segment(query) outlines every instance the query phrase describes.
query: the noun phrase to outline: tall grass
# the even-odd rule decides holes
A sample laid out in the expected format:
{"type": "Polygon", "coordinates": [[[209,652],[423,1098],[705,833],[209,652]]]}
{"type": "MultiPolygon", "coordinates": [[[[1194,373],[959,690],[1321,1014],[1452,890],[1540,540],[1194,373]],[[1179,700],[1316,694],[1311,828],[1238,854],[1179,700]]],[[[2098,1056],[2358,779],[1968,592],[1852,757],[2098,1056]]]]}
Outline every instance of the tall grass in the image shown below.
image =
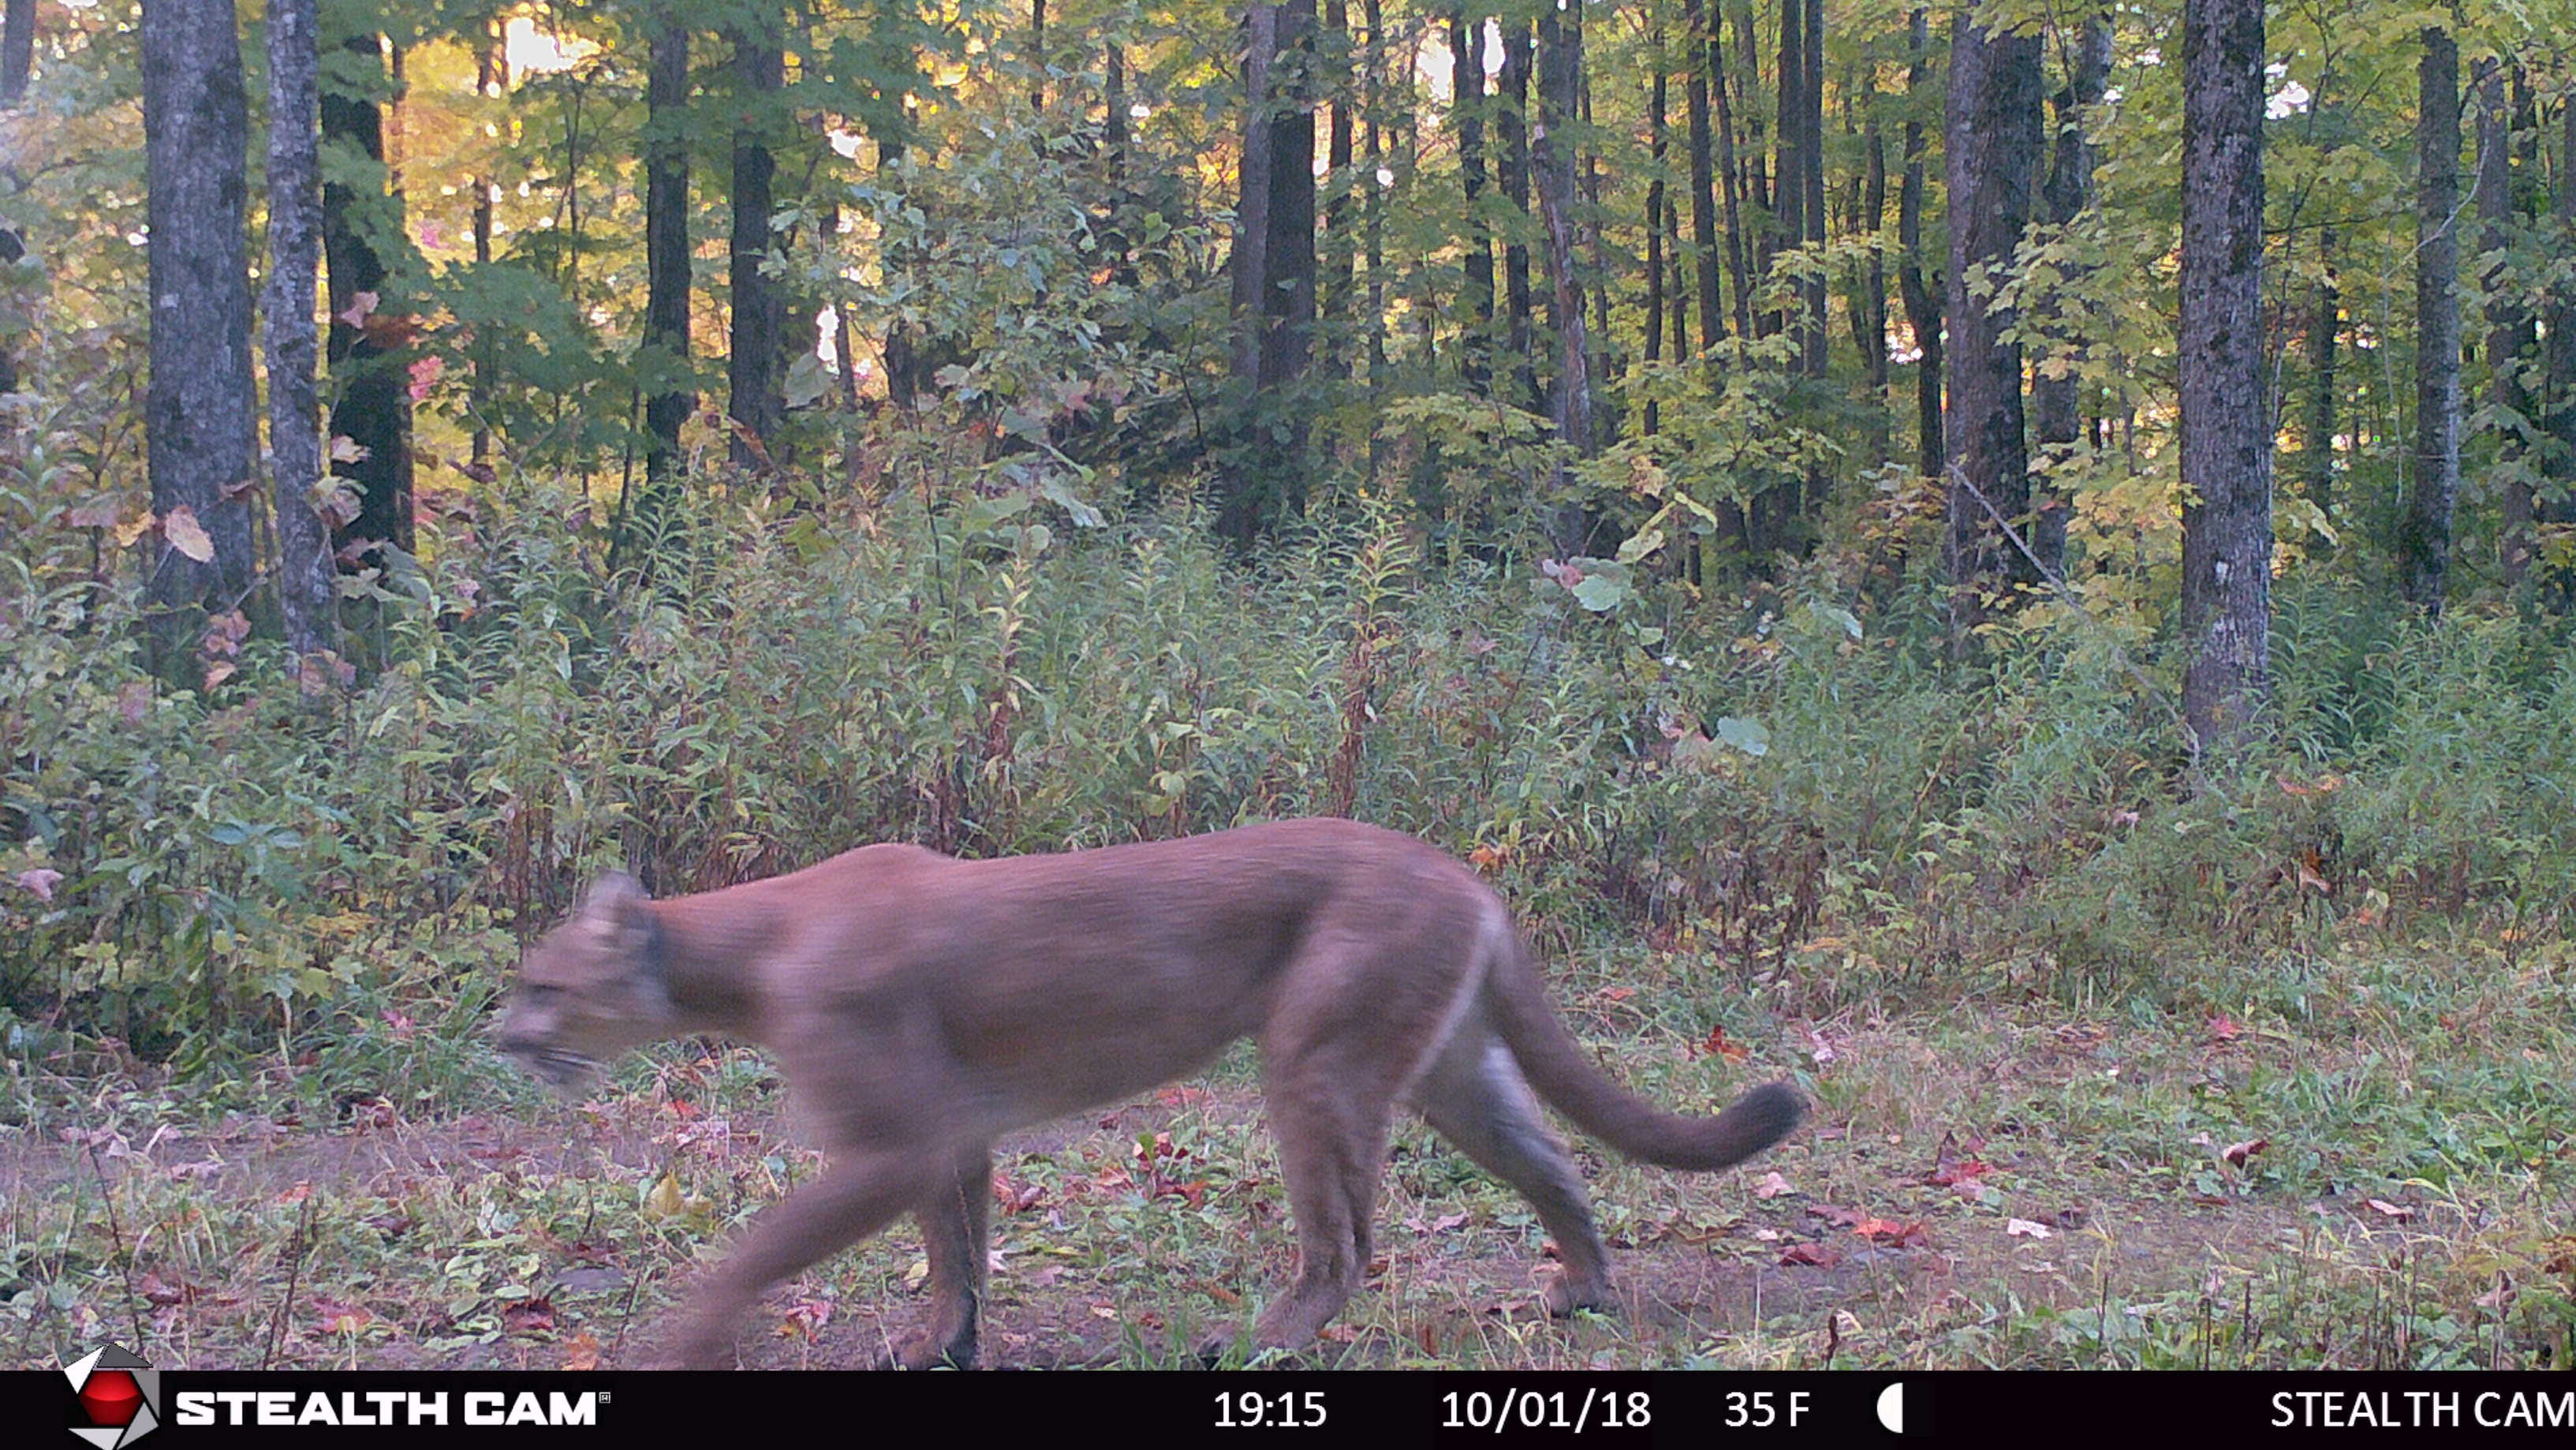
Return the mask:
{"type": "Polygon", "coordinates": [[[589,872],[630,865],[661,893],[708,889],[886,838],[981,855],[1098,845],[1312,812],[1354,813],[1472,854],[1548,933],[1612,930],[1704,943],[1724,971],[1769,971],[1826,939],[1877,968],[1821,991],[1953,991],[1982,980],[2061,990],[2152,980],[2161,963],[2373,933],[2480,932],[2512,944],[2558,929],[2576,891],[2576,825],[2562,753],[2576,733],[2576,680],[2564,642],[2523,618],[2412,624],[2349,589],[2284,582],[2274,747],[2222,774],[2185,770],[2165,663],[2132,655],[2072,612],[1957,663],[1925,580],[1865,592],[1814,566],[1730,618],[1646,591],[1622,612],[1591,614],[1525,561],[1425,563],[1394,516],[1349,506],[1248,570],[1222,562],[1187,496],[1096,528],[894,496],[869,509],[811,511],[716,491],[680,508],[615,578],[561,489],[525,483],[491,529],[449,525],[432,552],[376,581],[382,670],[317,710],[255,642],[231,679],[201,691],[156,691],[132,645],[134,594],[35,446],[0,490],[8,537],[0,580],[0,1012],[20,1048],[119,1046],[192,1064],[313,1027],[344,1037],[479,1012],[511,940],[547,923],[589,872]]]}

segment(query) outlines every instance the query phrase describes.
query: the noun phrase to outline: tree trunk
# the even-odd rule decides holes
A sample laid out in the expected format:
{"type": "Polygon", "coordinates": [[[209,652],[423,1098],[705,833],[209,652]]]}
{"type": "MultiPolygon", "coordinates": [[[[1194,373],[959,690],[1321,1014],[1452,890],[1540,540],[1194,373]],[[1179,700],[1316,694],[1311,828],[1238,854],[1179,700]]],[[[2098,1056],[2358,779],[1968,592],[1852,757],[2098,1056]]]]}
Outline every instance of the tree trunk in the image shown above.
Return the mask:
{"type": "Polygon", "coordinates": [[[1334,57],[1327,157],[1330,195],[1326,205],[1325,231],[1331,250],[1320,301],[1320,314],[1334,339],[1328,368],[1333,377],[1348,378],[1351,373],[1348,345],[1358,249],[1352,234],[1352,168],[1355,138],[1353,98],[1356,84],[1348,61],[1352,52],[1347,0],[1325,0],[1325,40],[1334,57]]]}
{"type": "Polygon", "coordinates": [[[1274,416],[1288,388],[1304,375],[1311,352],[1316,304],[1314,149],[1314,0],[1285,0],[1275,5],[1254,4],[1249,11],[1244,140],[1232,297],[1238,311],[1234,373],[1242,388],[1248,459],[1228,477],[1218,520],[1218,534],[1239,551],[1247,551],[1260,532],[1303,507],[1302,419],[1274,416]]]}
{"type": "Polygon", "coordinates": [[[765,274],[762,266],[771,249],[775,158],[767,137],[780,120],[773,108],[784,83],[783,52],[774,17],[763,14],[731,34],[737,115],[731,150],[731,218],[729,260],[728,416],[735,426],[730,455],[736,466],[769,470],[785,413],[781,359],[786,322],[785,298],[778,280],[765,274]]]}
{"type": "MultiPolygon", "coordinates": [[[[473,420],[469,458],[479,468],[488,466],[492,441],[493,386],[497,365],[492,347],[487,339],[474,345],[470,362],[469,405],[473,420]]],[[[484,32],[477,50],[477,95],[487,101],[506,91],[508,62],[501,24],[497,18],[484,22],[484,32]]],[[[493,261],[494,197],[495,181],[487,170],[474,177],[475,197],[471,223],[474,259],[478,267],[487,266],[493,261]]]]}
{"type": "Polygon", "coordinates": [[[1477,54],[1480,36],[1463,2],[1449,17],[1452,64],[1452,111],[1458,134],[1459,166],[1467,212],[1466,234],[1465,293],[1460,305],[1462,377],[1471,387],[1481,392],[1491,378],[1488,359],[1495,284],[1490,237],[1480,214],[1487,181],[1483,128],[1485,104],[1484,73],[1477,54]]]}
{"type": "MultiPolygon", "coordinates": [[[[1805,0],[1798,153],[1803,191],[1804,244],[1811,250],[1814,269],[1800,287],[1806,322],[1802,350],[1805,374],[1814,380],[1826,377],[1828,364],[1829,298],[1823,266],[1827,224],[1823,155],[1822,91],[1824,42],[1823,0],[1805,0]]],[[[1822,481],[1821,475],[1809,480],[1811,488],[1822,481]]]]}
{"type": "MultiPolygon", "coordinates": [[[[2088,112],[2101,103],[2107,86],[2111,55],[2108,16],[2097,12],[2084,18],[2064,84],[2052,99],[2055,121],[2054,152],[2044,191],[2048,221],[2063,229],[2075,224],[2094,200],[2094,158],[2084,129],[2088,112]]],[[[2082,431],[2078,376],[2070,368],[2054,376],[2042,371],[2031,384],[2033,435],[2049,462],[2060,465],[2073,453],[2082,431]]],[[[2047,571],[2062,574],[2070,503],[2063,490],[2043,483],[2038,487],[2031,543],[2047,571]]],[[[2086,270],[2069,264],[2062,287],[2070,291],[2080,287],[2086,270]]]]}
{"type": "Polygon", "coordinates": [[[2479,263],[2486,290],[2488,397],[2497,444],[2496,462],[2500,481],[2499,563],[2507,584],[2520,581],[2531,559],[2534,493],[2524,440],[2531,404],[2523,374],[2532,338],[2531,315],[2513,292],[2513,280],[2504,274],[2514,233],[2513,160],[2513,115],[2507,104],[2505,67],[2491,56],[2476,63],[2474,74],[2478,105],[2476,201],[2481,222],[2479,263]]]}
{"type": "Polygon", "coordinates": [[[1943,405],[1944,350],[1942,346],[1941,296],[1925,277],[1921,220],[1926,200],[1927,180],[1923,129],[1919,118],[1929,83],[1931,53],[1926,10],[1918,9],[1911,13],[1908,82],[1909,110],[1903,133],[1904,168],[1899,197],[1899,290],[1919,357],[1916,366],[1917,455],[1919,472],[1926,477],[1941,478],[1945,453],[1943,405]]]}
{"type": "MultiPolygon", "coordinates": [[[[327,524],[314,503],[323,472],[320,404],[316,374],[319,345],[315,306],[322,222],[319,162],[319,49],[315,0],[268,0],[265,25],[269,80],[267,268],[261,305],[269,394],[271,476],[278,559],[276,593],[287,644],[298,657],[315,657],[334,643],[336,576],[327,524]]],[[[318,663],[306,678],[316,685],[330,678],[318,663]]]]}
{"type": "Polygon", "coordinates": [[[247,109],[232,0],[150,0],[141,17],[149,233],[150,369],[146,400],[146,437],[153,508],[164,526],[143,543],[150,564],[147,591],[154,668],[176,682],[184,677],[205,611],[229,612],[240,604],[253,583],[251,500],[256,448],[245,232],[247,109]],[[205,558],[183,521],[191,515],[212,547],[205,558]]]}
{"type": "MultiPolygon", "coordinates": [[[[1378,173],[1385,165],[1383,73],[1385,53],[1381,0],[1365,0],[1363,17],[1368,37],[1363,59],[1362,112],[1364,119],[1363,239],[1366,279],[1368,384],[1373,392],[1382,392],[1386,384],[1386,300],[1384,280],[1383,225],[1387,188],[1379,183],[1378,173]]],[[[1405,73],[1409,85],[1412,68],[1408,62],[1405,73]]]]}
{"type": "Polygon", "coordinates": [[[1271,133],[1270,195],[1264,298],[1274,323],[1265,331],[1260,382],[1266,391],[1300,379],[1311,356],[1317,302],[1316,195],[1312,163],[1315,147],[1315,0],[1285,0],[1279,7],[1279,62],[1271,70],[1277,96],[1271,133]]]}
{"type": "MultiPolygon", "coordinates": [[[[1711,147],[1710,68],[1695,63],[1686,70],[1685,93],[1692,237],[1689,271],[1695,281],[1699,332],[1702,348],[1712,350],[1725,333],[1722,319],[1717,242],[1717,206],[1711,147]]],[[[1706,48],[1700,33],[1714,37],[1718,20],[1705,12],[1706,0],[1686,0],[1685,18],[1695,46],[1706,48]]]]}
{"type": "Polygon", "coordinates": [[[2406,598],[2430,615],[2440,614],[2451,548],[2453,517],[2459,485],[2461,332],[2457,293],[2461,115],[2457,40],[2446,28],[2428,27],[2421,32],[2417,137],[2418,188],[2416,205],[2417,419],[2412,486],[2400,535],[2401,588],[2406,598]]]}
{"type": "Polygon", "coordinates": [[[1706,0],[1711,7],[1706,30],[1705,56],[1715,103],[1718,183],[1722,189],[1726,259],[1733,304],[1732,314],[1737,337],[1752,338],[1751,300],[1752,288],[1741,202],[1743,187],[1738,163],[1734,117],[1723,40],[1725,21],[1721,0],[1706,0]]]}
{"type": "Polygon", "coordinates": [[[2184,506],[2180,627],[2187,660],[2183,692],[2184,716],[2198,752],[2220,751],[2247,737],[2268,691],[2272,438],[2262,352],[2263,185],[2261,139],[2265,99],[2264,0],[2186,0],[2183,21],[2184,105],[2178,351],[2180,476],[2191,487],[2184,506]]]}
{"type": "MultiPolygon", "coordinates": [[[[1663,233],[1665,227],[1668,114],[1668,63],[1664,32],[1659,23],[1652,32],[1648,118],[1649,152],[1645,247],[1646,315],[1642,357],[1650,369],[1661,360],[1665,302],[1663,233]]],[[[1650,394],[1642,412],[1641,427],[1644,436],[1656,436],[1660,427],[1660,406],[1650,394]]]]}
{"type": "Polygon", "coordinates": [[[1517,405],[1535,410],[1541,406],[1532,359],[1532,297],[1528,249],[1525,240],[1531,215],[1527,129],[1532,53],[1530,21],[1507,18],[1502,25],[1503,63],[1497,81],[1503,104],[1496,116],[1497,165],[1501,186],[1515,213],[1504,247],[1507,336],[1506,346],[1518,383],[1517,405]]]}
{"type": "Polygon", "coordinates": [[[2031,214],[2032,187],[2041,146],[2040,41],[2036,34],[1995,33],[1964,11],[1955,24],[1946,116],[1946,156],[1950,228],[1947,452],[1952,577],[1959,592],[1958,624],[1963,633],[1987,616],[1987,598],[2007,582],[2034,583],[2038,572],[2006,533],[2029,528],[2030,490],[2024,429],[2021,348],[2003,339],[2016,320],[2012,311],[1974,285],[1981,271],[1998,282],[2008,273],[2031,214]]]}
{"type": "Polygon", "coordinates": [[[406,334],[393,317],[358,307],[364,296],[382,301],[387,275],[375,239],[401,234],[401,197],[387,190],[382,119],[376,88],[386,77],[382,40],[371,32],[342,38],[344,73],[367,78],[360,92],[335,90],[326,76],[320,94],[321,133],[328,176],[335,172],[347,179],[324,182],[323,237],[329,277],[330,326],[328,352],[335,395],[329,426],[332,436],[350,438],[359,456],[333,465],[358,494],[359,513],[335,531],[334,545],[343,552],[388,543],[407,554],[414,549],[410,395],[400,357],[406,334]]]}
{"type": "MultiPolygon", "coordinates": [[[[695,391],[681,383],[690,363],[690,304],[693,279],[689,219],[689,163],[686,133],[689,81],[689,29],[680,11],[673,7],[653,14],[648,42],[645,232],[647,299],[643,335],[652,370],[670,380],[649,395],[645,404],[647,480],[657,484],[678,465],[680,429],[697,404],[695,391]]],[[[648,486],[639,526],[643,537],[652,538],[660,526],[661,488],[648,486]]],[[[838,340],[845,362],[853,355],[853,339],[845,335],[838,340]]]]}
{"type": "MultiPolygon", "coordinates": [[[[1539,109],[1532,158],[1552,292],[1550,317],[1559,338],[1558,364],[1550,394],[1550,412],[1559,442],[1577,458],[1594,453],[1593,416],[1584,306],[1575,269],[1572,220],[1576,196],[1575,157],[1572,141],[1583,63],[1579,10],[1561,21],[1555,10],[1542,8],[1536,24],[1539,109]]],[[[1562,557],[1586,552],[1594,520],[1580,502],[1561,502],[1550,521],[1553,540],[1562,557]]],[[[1566,475],[1560,466],[1558,485],[1563,489],[1566,475]]]]}
{"type": "Polygon", "coordinates": [[[1856,321],[1856,344],[1870,391],[1868,421],[1873,463],[1882,466],[1888,461],[1891,446],[1889,417],[1888,294],[1884,237],[1887,196],[1886,147],[1875,88],[1865,98],[1868,114],[1863,134],[1865,176],[1858,225],[1869,235],[1869,248],[1858,283],[1859,296],[1852,310],[1856,321]]]}
{"type": "MultiPolygon", "coordinates": [[[[1255,0],[1247,10],[1244,113],[1238,170],[1238,196],[1230,265],[1230,301],[1235,321],[1230,372],[1248,391],[1258,388],[1263,339],[1268,325],[1264,293],[1269,274],[1266,253],[1270,233],[1271,169],[1274,158],[1272,131],[1272,68],[1279,45],[1279,5],[1255,0]]],[[[1239,542],[1249,544],[1248,532],[1239,542]]]]}
{"type": "MultiPolygon", "coordinates": [[[[2549,499],[2539,510],[2546,523],[2576,524],[2576,281],[2562,276],[2554,284],[2544,311],[2545,332],[2543,425],[2544,429],[2543,474],[2549,485],[2549,499]]],[[[2576,106],[2563,106],[2554,205],[2561,238],[2576,236],[2576,106]]],[[[2576,591],[2576,582],[2561,572],[2553,589],[2562,608],[2576,591]]]]}
{"type": "Polygon", "coordinates": [[[23,97],[31,76],[36,25],[36,0],[6,0],[5,18],[0,18],[0,108],[14,107],[23,97]]]}
{"type": "Polygon", "coordinates": [[[2341,298],[2332,263],[2338,241],[2335,228],[2320,227],[2318,242],[2318,262],[2321,272],[2306,340],[2311,389],[2303,442],[2307,499],[2320,510],[2331,512],[2335,491],[2334,441],[2338,414],[2337,377],[2341,298]]]}
{"type": "MultiPolygon", "coordinates": [[[[1777,225],[1776,247],[1784,252],[1804,246],[1806,190],[1802,143],[1804,63],[1804,0],[1781,0],[1780,9],[1773,179],[1774,214],[1777,225]]],[[[1804,372],[1804,319],[1792,315],[1775,318],[1773,329],[1789,328],[1799,343],[1798,366],[1804,372]]],[[[1791,313],[1803,312],[1804,283],[1792,289],[1798,300],[1791,313]]]]}

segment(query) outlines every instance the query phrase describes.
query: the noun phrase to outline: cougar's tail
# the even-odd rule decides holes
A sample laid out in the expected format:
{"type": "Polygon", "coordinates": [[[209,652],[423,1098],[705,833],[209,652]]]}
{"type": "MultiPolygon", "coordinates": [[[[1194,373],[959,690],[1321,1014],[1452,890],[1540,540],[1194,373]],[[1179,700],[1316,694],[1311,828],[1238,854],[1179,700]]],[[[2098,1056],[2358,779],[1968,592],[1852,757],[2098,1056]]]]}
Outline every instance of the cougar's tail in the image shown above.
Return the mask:
{"type": "Polygon", "coordinates": [[[1487,976],[1486,990],[1497,1028],[1536,1090],[1582,1129],[1629,1156],[1669,1168],[1707,1171],[1729,1167],[1770,1147],[1792,1132],[1804,1115],[1806,1102],[1794,1088],[1780,1081],[1750,1089],[1713,1118],[1688,1117],[1666,1112],[1610,1081],[1556,1016],[1526,945],[1507,927],[1487,976]]]}

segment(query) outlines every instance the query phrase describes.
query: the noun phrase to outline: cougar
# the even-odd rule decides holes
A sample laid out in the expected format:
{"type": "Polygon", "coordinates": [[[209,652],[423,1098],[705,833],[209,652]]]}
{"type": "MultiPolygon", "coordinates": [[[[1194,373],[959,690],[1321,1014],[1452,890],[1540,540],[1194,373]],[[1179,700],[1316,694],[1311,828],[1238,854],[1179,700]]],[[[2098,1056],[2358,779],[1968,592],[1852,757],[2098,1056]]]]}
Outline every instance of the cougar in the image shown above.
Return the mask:
{"type": "Polygon", "coordinates": [[[1342,819],[1306,819],[1059,854],[968,860],[901,843],[864,846],[787,875],[657,902],[622,873],[597,880],[566,922],[531,949],[499,1033],[502,1049],[560,1088],[579,1087],[614,1053],[673,1035],[713,1032],[773,1051],[828,1166],[764,1213],[697,1291],[657,1362],[698,1367],[731,1363],[734,1328],[766,1288],[912,1213],[927,1243],[929,1322],[890,1357],[903,1368],[972,1363],[983,1291],[992,1143],[1008,1131],[1143,1092],[1207,1065],[1235,1040],[1254,1037],[1298,1240],[1294,1282],[1255,1319],[1253,1346],[1291,1350],[1309,1343],[1354,1292],[1371,1257],[1370,1220],[1395,1112],[1407,1103],[1467,1156],[1526,1196],[1559,1249],[1561,1267],[1544,1292],[1553,1313],[1607,1305],[1609,1268],[1578,1170],[1542,1120],[1532,1088],[1574,1123],[1628,1156],[1679,1170],[1720,1170],[1774,1145],[1800,1121],[1805,1103],[1785,1082],[1757,1086],[1711,1118],[1670,1115],[1608,1081],[1550,1008],[1541,978],[1500,897],[1468,867],[1412,837],[1342,819]]]}

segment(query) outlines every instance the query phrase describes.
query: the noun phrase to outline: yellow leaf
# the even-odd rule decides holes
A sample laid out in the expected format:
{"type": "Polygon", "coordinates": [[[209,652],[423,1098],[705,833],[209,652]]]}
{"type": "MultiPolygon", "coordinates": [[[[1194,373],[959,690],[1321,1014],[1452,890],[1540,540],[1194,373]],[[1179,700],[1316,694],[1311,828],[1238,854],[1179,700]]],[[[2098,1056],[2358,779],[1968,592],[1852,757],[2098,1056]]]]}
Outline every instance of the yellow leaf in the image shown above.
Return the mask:
{"type": "Polygon", "coordinates": [[[138,515],[114,526],[113,537],[120,547],[131,546],[145,534],[151,532],[160,520],[148,509],[138,515]]]}
{"type": "Polygon", "coordinates": [[[173,507],[162,520],[164,537],[173,549],[199,563],[211,562],[214,550],[213,542],[189,506],[179,505],[173,507]]]}

